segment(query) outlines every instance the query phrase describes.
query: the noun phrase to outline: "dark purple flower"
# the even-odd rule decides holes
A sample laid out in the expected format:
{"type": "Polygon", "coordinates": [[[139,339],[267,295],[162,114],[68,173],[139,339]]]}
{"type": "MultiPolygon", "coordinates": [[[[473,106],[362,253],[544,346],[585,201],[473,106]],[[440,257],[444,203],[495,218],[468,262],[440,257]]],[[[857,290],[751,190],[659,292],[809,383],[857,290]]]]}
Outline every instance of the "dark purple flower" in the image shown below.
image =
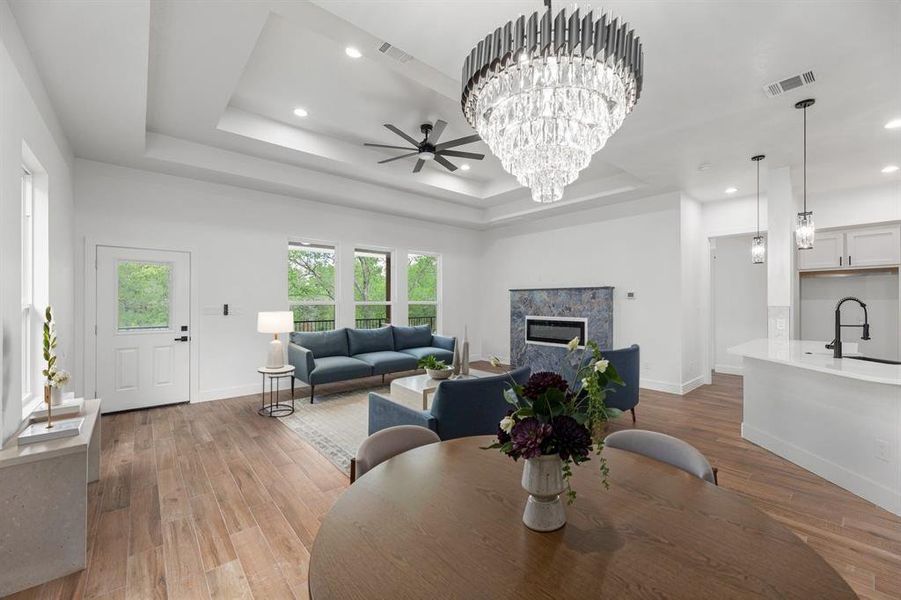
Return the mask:
{"type": "Polygon", "coordinates": [[[571,458],[576,462],[580,462],[588,458],[592,448],[592,442],[590,431],[585,426],[580,424],[571,416],[562,415],[554,418],[552,422],[554,448],[563,460],[567,460],[571,458]]]}
{"type": "Polygon", "coordinates": [[[535,417],[528,417],[516,423],[511,432],[511,437],[513,444],[511,455],[515,458],[522,456],[527,459],[537,457],[542,454],[541,448],[544,441],[552,432],[551,425],[539,422],[535,417]]]}
{"type": "Polygon", "coordinates": [[[565,379],[557,373],[544,371],[533,373],[529,378],[523,389],[523,394],[527,397],[533,400],[537,400],[540,396],[548,390],[556,388],[564,392],[568,389],[568,385],[565,379]]]}

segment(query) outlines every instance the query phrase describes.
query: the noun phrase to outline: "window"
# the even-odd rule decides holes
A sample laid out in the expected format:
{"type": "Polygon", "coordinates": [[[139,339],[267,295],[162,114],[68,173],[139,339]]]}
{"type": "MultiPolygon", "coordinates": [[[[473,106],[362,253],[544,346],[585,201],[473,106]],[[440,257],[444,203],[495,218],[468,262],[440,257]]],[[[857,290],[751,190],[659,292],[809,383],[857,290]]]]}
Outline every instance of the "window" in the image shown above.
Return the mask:
{"type": "Polygon", "coordinates": [[[424,254],[409,254],[407,269],[408,293],[408,321],[410,326],[423,325],[429,325],[433,332],[437,332],[438,324],[438,296],[439,280],[438,257],[424,254]]]}
{"type": "Polygon", "coordinates": [[[170,328],[170,294],[172,267],[170,263],[141,262],[136,261],[120,261],[117,266],[118,288],[118,330],[165,329],[170,328]]]}
{"type": "Polygon", "coordinates": [[[381,327],[391,322],[391,253],[383,251],[355,249],[354,271],[355,327],[363,329],[369,329],[381,327]]]}
{"type": "Polygon", "coordinates": [[[288,283],[290,308],[294,314],[295,331],[322,331],[334,329],[336,322],[336,256],[335,247],[308,243],[290,243],[288,255],[288,283]]]}
{"type": "Polygon", "coordinates": [[[30,172],[23,168],[21,183],[22,206],[21,211],[21,277],[22,319],[21,324],[22,366],[21,377],[22,385],[23,407],[30,401],[40,387],[40,383],[36,380],[35,373],[40,368],[36,356],[36,343],[35,328],[40,317],[34,305],[34,204],[33,179],[30,172]]]}

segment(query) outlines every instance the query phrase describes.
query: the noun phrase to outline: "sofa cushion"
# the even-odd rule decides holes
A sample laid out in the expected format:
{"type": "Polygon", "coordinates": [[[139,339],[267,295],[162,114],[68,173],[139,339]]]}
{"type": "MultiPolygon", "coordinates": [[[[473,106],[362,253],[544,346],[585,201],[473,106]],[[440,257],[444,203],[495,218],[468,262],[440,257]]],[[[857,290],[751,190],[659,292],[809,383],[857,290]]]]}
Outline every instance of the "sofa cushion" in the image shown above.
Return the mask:
{"type": "Polygon", "coordinates": [[[379,351],[359,354],[354,355],[353,358],[365,362],[373,367],[373,374],[378,375],[402,371],[415,370],[418,362],[417,358],[406,353],[390,351],[379,351]]]}
{"type": "Polygon", "coordinates": [[[431,345],[432,337],[431,329],[429,325],[424,325],[420,326],[408,327],[393,326],[394,340],[394,349],[399,351],[405,349],[426,347],[431,345]]]}
{"type": "Polygon", "coordinates": [[[371,365],[357,359],[345,356],[328,356],[315,359],[315,367],[310,376],[310,383],[315,384],[327,383],[368,376],[373,374],[373,369],[371,365]]]}
{"type": "Polygon", "coordinates": [[[319,359],[323,357],[338,356],[349,356],[346,328],[341,328],[332,331],[314,332],[292,332],[290,335],[291,342],[306,348],[312,352],[315,359],[319,359]]]}
{"type": "Polygon", "coordinates": [[[408,348],[399,351],[408,355],[415,357],[417,361],[429,355],[433,355],[439,360],[444,361],[447,365],[451,365],[453,361],[453,353],[444,349],[427,346],[427,347],[408,348]]]}
{"type": "Polygon", "coordinates": [[[370,353],[394,350],[394,340],[391,326],[374,329],[347,329],[349,355],[353,356],[359,354],[370,353]]]}

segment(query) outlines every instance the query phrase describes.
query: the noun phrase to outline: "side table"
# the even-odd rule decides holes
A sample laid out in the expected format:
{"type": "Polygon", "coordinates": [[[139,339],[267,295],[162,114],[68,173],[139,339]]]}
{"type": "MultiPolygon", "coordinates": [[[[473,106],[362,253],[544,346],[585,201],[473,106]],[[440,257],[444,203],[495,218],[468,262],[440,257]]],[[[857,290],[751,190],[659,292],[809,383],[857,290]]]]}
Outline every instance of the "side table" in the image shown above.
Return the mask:
{"type": "Polygon", "coordinates": [[[275,417],[286,416],[294,413],[294,387],[293,382],[294,366],[290,365],[284,365],[283,367],[275,368],[262,367],[258,368],[258,372],[262,374],[263,382],[261,397],[261,407],[258,411],[259,415],[264,416],[275,417]],[[279,403],[279,379],[292,377],[291,405],[279,403]],[[266,402],[266,381],[268,377],[269,383],[269,403],[266,402]]]}

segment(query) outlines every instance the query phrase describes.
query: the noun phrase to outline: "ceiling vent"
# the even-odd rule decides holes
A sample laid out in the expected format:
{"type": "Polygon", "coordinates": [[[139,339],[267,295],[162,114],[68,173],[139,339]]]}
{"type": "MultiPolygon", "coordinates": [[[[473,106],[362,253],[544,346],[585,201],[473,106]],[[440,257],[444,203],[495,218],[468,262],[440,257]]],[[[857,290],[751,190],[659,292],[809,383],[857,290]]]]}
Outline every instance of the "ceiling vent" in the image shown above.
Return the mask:
{"type": "Polygon", "coordinates": [[[767,97],[775,97],[792,90],[815,83],[815,77],[813,71],[808,71],[801,74],[790,77],[780,81],[770,83],[764,86],[763,89],[767,97]]]}
{"type": "Polygon", "coordinates": [[[412,56],[387,42],[385,42],[378,46],[378,51],[401,63],[406,63],[413,59],[412,56]]]}

